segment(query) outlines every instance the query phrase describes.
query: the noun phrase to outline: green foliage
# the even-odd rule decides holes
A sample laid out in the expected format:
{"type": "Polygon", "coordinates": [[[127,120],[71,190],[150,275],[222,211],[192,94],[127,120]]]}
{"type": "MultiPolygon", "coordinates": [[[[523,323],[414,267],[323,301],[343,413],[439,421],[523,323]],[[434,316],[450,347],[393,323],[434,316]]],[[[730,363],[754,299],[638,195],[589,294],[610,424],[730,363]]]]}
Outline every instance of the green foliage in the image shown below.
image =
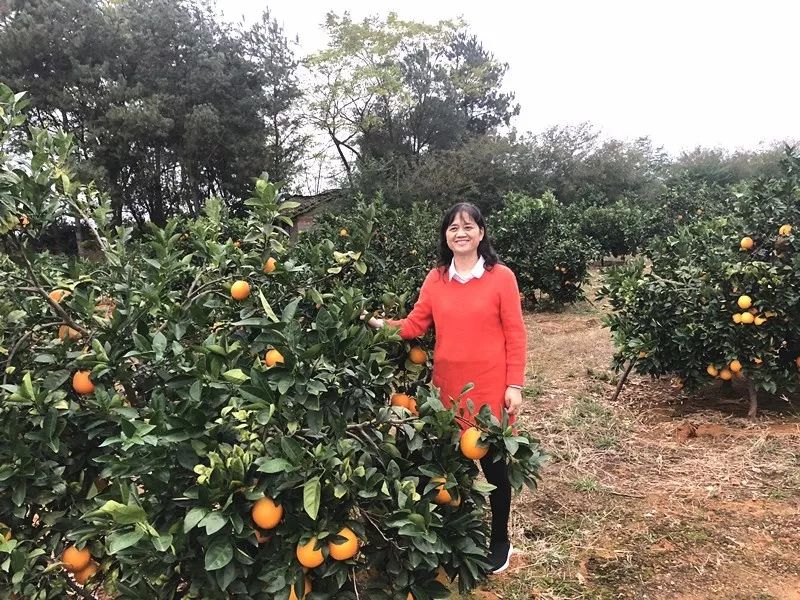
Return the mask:
{"type": "Polygon", "coordinates": [[[588,238],[594,240],[599,248],[602,256],[612,255],[621,256],[632,254],[639,250],[645,243],[645,229],[649,220],[644,210],[630,201],[621,200],[612,204],[601,206],[590,206],[580,210],[575,207],[571,207],[576,222],[580,222],[580,232],[588,238]]]}
{"type": "Polygon", "coordinates": [[[608,318],[617,350],[615,360],[618,367],[628,360],[636,360],[636,371],[654,376],[675,374],[690,388],[712,381],[706,371],[710,364],[719,371],[738,359],[744,367],[741,373],[753,390],[777,391],[793,389],[797,383],[797,358],[800,353],[800,256],[797,252],[797,225],[800,221],[800,189],[798,185],[798,156],[789,154],[785,162],[785,175],[779,179],[754,181],[743,187],[731,202],[726,215],[700,220],[653,244],[649,252],[650,266],[641,260],[608,272],[602,295],[607,297],[614,311],[608,318]],[[735,323],[732,316],[747,312],[736,304],[741,295],[751,296],[753,313],[760,324],[735,323]],[[746,235],[754,240],[753,248],[747,251],[740,248],[740,241],[746,235]],[[794,225],[790,235],[781,235],[778,228],[786,224],[794,225]]]}
{"type": "Polygon", "coordinates": [[[586,279],[588,261],[598,253],[592,241],[579,232],[577,224],[569,220],[564,209],[551,193],[537,199],[523,195],[510,194],[506,198],[504,207],[490,216],[489,225],[493,243],[502,259],[516,274],[521,293],[525,301],[536,305],[545,295],[551,303],[560,304],[573,302],[583,297],[582,286],[586,279]]]}
{"type": "MultiPolygon", "coordinates": [[[[315,598],[355,599],[361,598],[445,598],[447,591],[434,579],[440,566],[468,590],[483,576],[486,564],[485,486],[475,481],[479,468],[460,454],[458,416],[443,407],[423,365],[408,373],[404,346],[391,330],[372,331],[359,319],[368,301],[347,281],[363,259],[345,251],[337,255],[326,241],[292,247],[285,233],[293,203],[281,202],[276,185],[260,178],[247,202],[247,223],[237,247],[224,230],[230,214],[219,198],[208,199],[201,218],[152,226],[134,241],[130,229],[110,228],[107,201],[90,187],[75,183],[62,158],[60,139],[32,130],[25,164],[2,162],[0,197],[5,212],[31,215],[27,228],[5,231],[0,288],[0,341],[4,370],[0,394],[0,532],[11,534],[0,538],[0,589],[6,595],[43,600],[75,596],[80,587],[63,572],[58,559],[68,544],[88,548],[100,571],[81,592],[85,595],[101,588],[116,598],[286,599],[291,585],[302,592],[303,571],[295,558],[296,546],[314,536],[321,541],[325,562],[309,572],[315,598]],[[94,262],[32,253],[31,234],[64,214],[91,223],[101,254],[94,262]],[[255,500],[268,494],[284,507],[284,520],[260,542],[249,514],[255,500]],[[327,545],[346,524],[364,541],[359,556],[341,563],[328,556],[327,545]],[[419,414],[387,405],[391,390],[413,386],[419,414]],[[434,505],[434,476],[446,476],[446,487],[461,499],[460,505],[434,505]],[[89,371],[94,391],[79,394],[70,382],[77,370],[89,371]],[[236,279],[250,283],[250,297],[236,302],[228,290],[236,279]],[[267,367],[264,358],[268,349],[277,349],[285,360],[267,367]],[[270,256],[278,262],[272,273],[262,271],[270,256]],[[56,334],[66,324],[75,330],[75,337],[56,334]],[[58,301],[47,296],[55,289],[69,291],[58,301]]],[[[536,441],[482,412],[477,419],[501,459],[508,461],[514,486],[535,485],[542,458],[536,441]]],[[[21,100],[2,87],[3,143],[15,136],[21,100]]],[[[366,244],[375,229],[375,213],[367,209],[349,235],[366,244]]]]}
{"type": "Polygon", "coordinates": [[[367,297],[381,303],[383,310],[395,315],[405,312],[416,298],[420,286],[428,272],[436,263],[438,229],[441,219],[441,212],[428,204],[417,203],[407,208],[394,208],[386,205],[379,196],[373,203],[360,202],[349,212],[337,214],[329,213],[322,216],[311,230],[303,233],[300,246],[313,248],[321,242],[336,250],[343,265],[353,261],[355,269],[350,272],[349,283],[362,289],[367,297]],[[360,223],[368,213],[376,225],[365,237],[362,233],[365,229],[360,223]],[[348,233],[345,237],[341,235],[343,229],[348,233]]]}
{"type": "Polygon", "coordinates": [[[296,117],[290,115],[301,92],[294,76],[297,64],[281,30],[268,14],[249,31],[239,31],[217,22],[209,5],[195,0],[123,0],[115,3],[93,0],[11,1],[9,9],[0,13],[0,53],[4,58],[0,78],[14,88],[29,90],[35,99],[34,125],[51,130],[59,128],[74,135],[80,150],[77,172],[101,185],[110,195],[114,223],[134,219],[141,228],[147,220],[163,225],[170,216],[181,214],[200,215],[204,196],[215,193],[231,201],[245,197],[253,177],[266,169],[274,180],[288,181],[292,174],[287,163],[296,159],[303,145],[296,117]]]}
{"type": "Polygon", "coordinates": [[[457,147],[467,136],[491,133],[501,124],[507,124],[519,109],[513,103],[513,94],[501,92],[502,81],[508,66],[497,61],[459,21],[441,21],[433,25],[403,20],[391,13],[384,19],[368,18],[356,23],[346,13],[342,18],[330,12],[325,24],[330,40],[329,46],[307,60],[317,79],[312,100],[313,122],[330,137],[351,186],[355,186],[354,175],[362,167],[371,175],[360,189],[368,196],[381,189],[389,190],[425,153],[457,147]]]}

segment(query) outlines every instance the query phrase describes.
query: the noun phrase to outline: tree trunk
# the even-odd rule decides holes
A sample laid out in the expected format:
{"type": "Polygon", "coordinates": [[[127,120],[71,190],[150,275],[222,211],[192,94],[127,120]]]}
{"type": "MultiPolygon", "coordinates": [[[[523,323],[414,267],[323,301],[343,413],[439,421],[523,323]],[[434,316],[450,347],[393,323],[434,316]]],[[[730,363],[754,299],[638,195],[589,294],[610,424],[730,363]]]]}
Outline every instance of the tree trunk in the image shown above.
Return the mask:
{"type": "Polygon", "coordinates": [[[757,416],[758,404],[757,391],[752,381],[748,381],[748,390],[750,405],[749,403],[748,417],[753,419],[757,416]]]}

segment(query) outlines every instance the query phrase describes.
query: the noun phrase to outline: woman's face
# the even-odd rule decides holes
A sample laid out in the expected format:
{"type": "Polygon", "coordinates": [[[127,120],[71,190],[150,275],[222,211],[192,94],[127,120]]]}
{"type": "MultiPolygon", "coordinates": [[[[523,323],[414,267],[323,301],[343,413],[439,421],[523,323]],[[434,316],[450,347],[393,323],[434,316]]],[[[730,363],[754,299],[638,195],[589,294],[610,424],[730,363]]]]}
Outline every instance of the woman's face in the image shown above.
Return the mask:
{"type": "Polygon", "coordinates": [[[455,256],[464,256],[477,255],[478,245],[484,236],[484,232],[467,213],[461,212],[456,215],[454,221],[446,228],[446,241],[448,246],[455,256]]]}

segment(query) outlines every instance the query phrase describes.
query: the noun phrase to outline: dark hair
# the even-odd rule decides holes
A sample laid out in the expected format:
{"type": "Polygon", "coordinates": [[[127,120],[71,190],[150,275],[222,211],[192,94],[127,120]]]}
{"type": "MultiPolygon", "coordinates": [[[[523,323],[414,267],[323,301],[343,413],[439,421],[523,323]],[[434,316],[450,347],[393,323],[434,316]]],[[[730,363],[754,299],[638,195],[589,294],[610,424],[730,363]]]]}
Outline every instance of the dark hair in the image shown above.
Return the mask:
{"type": "Polygon", "coordinates": [[[491,243],[483,216],[476,205],[466,202],[459,202],[454,205],[444,214],[440,228],[438,246],[438,267],[448,268],[453,258],[453,251],[447,246],[446,231],[460,213],[465,213],[483,230],[484,235],[477,248],[478,255],[484,257],[484,265],[487,270],[491,270],[493,266],[499,262],[499,258],[491,243]]]}

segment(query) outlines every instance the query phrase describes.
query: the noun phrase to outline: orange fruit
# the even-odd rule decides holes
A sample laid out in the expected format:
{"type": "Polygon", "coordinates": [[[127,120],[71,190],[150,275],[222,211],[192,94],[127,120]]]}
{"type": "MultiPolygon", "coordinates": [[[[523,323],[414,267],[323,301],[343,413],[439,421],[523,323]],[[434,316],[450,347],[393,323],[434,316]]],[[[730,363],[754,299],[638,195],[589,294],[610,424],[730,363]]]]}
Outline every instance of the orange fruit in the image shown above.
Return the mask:
{"type": "Polygon", "coordinates": [[[481,433],[481,431],[475,427],[470,427],[462,433],[460,441],[460,448],[461,452],[467,459],[478,460],[482,458],[487,454],[489,449],[488,447],[479,445],[481,433]]]}
{"type": "Polygon", "coordinates": [[[240,301],[244,300],[249,297],[250,293],[250,287],[249,283],[243,280],[238,280],[231,286],[230,293],[233,299],[240,301]]]}
{"type": "Polygon", "coordinates": [[[708,374],[712,377],[717,377],[719,373],[718,369],[713,365],[708,365],[706,370],[708,374]]]}
{"type": "Polygon", "coordinates": [[[739,307],[743,310],[750,308],[752,304],[752,299],[747,295],[743,295],[738,298],[737,303],[739,307]]]}
{"type": "Polygon", "coordinates": [[[283,355],[277,350],[273,348],[266,352],[264,362],[267,367],[272,367],[278,364],[286,364],[283,355]]]}
{"type": "Polygon", "coordinates": [[[407,595],[407,596],[406,600],[415,600],[415,598],[410,591],[407,595]]]}
{"type": "Polygon", "coordinates": [[[415,398],[403,393],[394,393],[391,397],[390,402],[392,406],[396,406],[405,408],[409,410],[412,414],[417,414],[417,407],[415,398]]]}
{"type": "Polygon", "coordinates": [[[90,377],[90,371],[84,370],[79,370],[73,375],[72,382],[72,386],[75,392],[81,395],[85,395],[93,393],[95,386],[90,377]]]}
{"type": "Polygon", "coordinates": [[[783,224],[779,229],[779,234],[785,236],[787,236],[791,234],[792,230],[792,226],[789,224],[783,224]]]}
{"type": "Polygon", "coordinates": [[[758,326],[763,325],[767,320],[767,318],[762,316],[755,316],[754,320],[754,324],[758,326]]]}
{"type": "Polygon", "coordinates": [[[73,573],[84,570],[89,564],[91,559],[91,555],[88,548],[78,549],[74,546],[69,546],[63,551],[61,560],[66,570],[73,573]]]}
{"type": "Polygon", "coordinates": [[[359,547],[359,540],[355,533],[349,527],[344,527],[337,534],[348,539],[344,542],[328,542],[329,555],[336,560],[348,560],[357,554],[359,547]]]}
{"type": "Polygon", "coordinates": [[[305,544],[298,544],[296,551],[296,556],[301,565],[308,568],[316,568],[324,562],[324,557],[321,549],[314,549],[317,542],[317,537],[313,537],[305,544]]]}
{"type": "Polygon", "coordinates": [[[727,367],[720,370],[719,375],[720,378],[726,381],[728,381],[732,379],[732,373],[727,367]]]}
{"type": "Polygon", "coordinates": [[[95,576],[98,571],[98,567],[96,563],[90,562],[85,568],[73,574],[76,582],[81,585],[85,585],[91,578],[95,576]]]}
{"type": "Polygon", "coordinates": [[[734,360],[730,362],[729,367],[730,371],[734,373],[738,373],[742,370],[742,366],[741,362],[737,359],[734,359],[734,360]]]}
{"type": "Polygon", "coordinates": [[[742,238],[740,244],[741,249],[744,250],[750,250],[753,246],[753,240],[751,237],[747,236],[742,238]]]}
{"type": "Polygon", "coordinates": [[[268,274],[274,272],[277,266],[277,262],[274,257],[269,257],[266,261],[263,267],[263,272],[268,274]]]}
{"type": "Polygon", "coordinates": [[[427,361],[427,354],[422,348],[418,347],[413,347],[408,353],[408,359],[414,364],[425,364],[427,361]]]}
{"type": "Polygon", "coordinates": [[[78,339],[82,336],[79,331],[65,324],[59,325],[58,334],[58,338],[64,340],[74,340],[78,339]]]}
{"type": "Polygon", "coordinates": [[[53,302],[58,303],[64,298],[70,295],[69,291],[61,289],[57,289],[50,292],[48,296],[53,302]]]}
{"type": "Polygon", "coordinates": [[[741,322],[745,324],[750,324],[754,323],[755,318],[753,314],[748,312],[744,312],[742,313],[741,314],[741,322]]]}
{"type": "Polygon", "coordinates": [[[442,483],[437,488],[437,494],[433,500],[435,504],[442,505],[450,504],[452,500],[452,497],[449,491],[445,489],[444,484],[446,481],[445,477],[438,476],[434,477],[429,480],[434,483],[442,483]]]}
{"type": "Polygon", "coordinates": [[[798,356],[795,361],[798,368],[800,368],[800,356],[798,356]]]}
{"type": "Polygon", "coordinates": [[[732,316],[733,321],[738,324],[740,324],[742,320],[741,318],[741,314],[739,313],[734,313],[732,316]]]}
{"type": "MultiPolygon", "coordinates": [[[[304,589],[303,598],[305,598],[312,590],[311,582],[309,578],[305,576],[304,581],[304,589]]],[[[289,600],[299,600],[296,594],[294,588],[294,584],[290,589],[289,600]]]]}
{"type": "Polygon", "coordinates": [[[257,500],[254,504],[251,510],[251,516],[254,523],[259,527],[263,529],[271,529],[277,526],[282,518],[284,511],[281,505],[276,503],[272,498],[264,497],[257,500]]]}
{"type": "Polygon", "coordinates": [[[350,234],[348,234],[348,230],[344,228],[342,228],[339,233],[340,236],[342,237],[346,237],[350,234]]]}

